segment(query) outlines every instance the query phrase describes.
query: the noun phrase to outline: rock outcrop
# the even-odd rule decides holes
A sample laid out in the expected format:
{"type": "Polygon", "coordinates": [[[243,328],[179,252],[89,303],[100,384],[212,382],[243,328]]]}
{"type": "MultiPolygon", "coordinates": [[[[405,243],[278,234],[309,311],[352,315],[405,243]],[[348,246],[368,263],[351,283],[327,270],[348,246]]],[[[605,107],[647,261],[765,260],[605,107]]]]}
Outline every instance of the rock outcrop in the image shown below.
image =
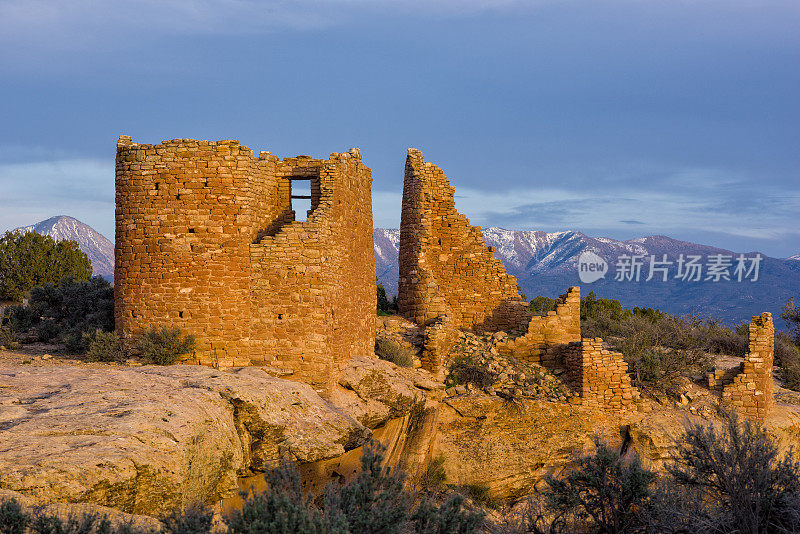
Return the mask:
{"type": "Polygon", "coordinates": [[[210,503],[236,491],[238,477],[262,469],[284,456],[306,463],[336,457],[370,439],[370,430],[327,403],[308,385],[271,377],[264,370],[253,367],[224,371],[198,366],[167,367],[93,368],[78,366],[41,367],[23,366],[0,367],[0,487],[22,493],[40,502],[86,502],[116,508],[128,513],[158,515],[178,505],[199,501],[210,503]]]}
{"type": "Polygon", "coordinates": [[[49,360],[33,365],[0,365],[0,488],[0,497],[22,496],[27,504],[57,506],[80,513],[104,506],[126,513],[160,516],[177,506],[197,502],[214,503],[235,496],[244,478],[262,479],[259,473],[285,457],[300,463],[308,487],[323,487],[335,473],[347,474],[359,467],[360,447],[374,436],[387,446],[387,459],[417,478],[425,471],[436,432],[437,400],[443,396],[443,386],[424,371],[402,368],[374,357],[354,357],[327,400],[319,396],[309,385],[270,376],[267,368],[247,367],[222,371],[198,365],[123,367],[114,365],[54,364],[49,360]]]}
{"type": "MultiPolygon", "coordinates": [[[[640,411],[617,413],[594,407],[579,406],[557,401],[522,398],[513,401],[473,390],[446,398],[440,403],[435,446],[431,452],[432,457],[443,455],[448,484],[485,486],[491,498],[511,502],[539,488],[548,474],[557,475],[573,462],[576,455],[584,454],[592,448],[595,435],[624,454],[637,454],[646,466],[659,470],[673,457],[677,441],[684,434],[687,423],[723,424],[718,411],[720,399],[712,394],[692,396],[692,401],[676,406],[649,401],[647,413],[640,411]],[[707,406],[713,406],[713,413],[703,410],[707,406]]],[[[765,422],[765,431],[775,439],[782,453],[800,445],[800,405],[777,406],[765,422]]]]}

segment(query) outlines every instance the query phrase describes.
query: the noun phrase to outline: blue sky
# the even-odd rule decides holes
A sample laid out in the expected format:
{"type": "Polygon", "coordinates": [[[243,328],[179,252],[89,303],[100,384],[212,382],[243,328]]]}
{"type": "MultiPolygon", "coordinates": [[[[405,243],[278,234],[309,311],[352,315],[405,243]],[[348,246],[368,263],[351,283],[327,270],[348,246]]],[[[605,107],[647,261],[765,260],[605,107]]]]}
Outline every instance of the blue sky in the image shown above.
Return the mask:
{"type": "Polygon", "coordinates": [[[628,239],[656,233],[744,252],[758,250],[780,258],[800,252],[800,2],[785,0],[396,0],[306,0],[271,2],[240,0],[88,1],[0,0],[0,230],[32,223],[56,214],[71,214],[113,238],[113,160],[117,135],[127,134],[144,143],[174,138],[237,139],[254,149],[285,156],[307,153],[319,157],[358,146],[373,171],[375,226],[398,226],[405,148],[415,146],[443,169],[457,189],[457,206],[476,224],[516,229],[579,230],[590,235],[628,239]]]}

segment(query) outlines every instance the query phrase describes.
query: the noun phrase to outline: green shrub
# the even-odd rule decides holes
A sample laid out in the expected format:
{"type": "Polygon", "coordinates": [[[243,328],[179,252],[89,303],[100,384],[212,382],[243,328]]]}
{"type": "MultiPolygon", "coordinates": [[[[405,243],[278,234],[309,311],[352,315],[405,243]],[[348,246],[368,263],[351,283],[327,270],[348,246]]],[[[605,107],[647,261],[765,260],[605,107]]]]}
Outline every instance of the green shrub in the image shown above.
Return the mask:
{"type": "Polygon", "coordinates": [[[383,448],[377,444],[364,446],[361,461],[361,471],[352,481],[338,488],[329,485],[328,498],[329,504],[336,503],[339,512],[346,518],[350,532],[354,534],[379,532],[389,534],[402,532],[404,523],[409,519],[411,499],[404,489],[404,478],[403,474],[384,465],[383,448]]]}
{"type": "Polygon", "coordinates": [[[213,519],[214,514],[212,510],[200,504],[194,504],[181,509],[176,509],[161,521],[164,523],[163,534],[208,534],[212,531],[213,519]]]}
{"type": "Polygon", "coordinates": [[[14,329],[12,325],[0,325],[0,344],[6,347],[11,350],[15,350],[19,348],[20,345],[18,335],[16,329],[14,329]]]}
{"type": "Polygon", "coordinates": [[[382,283],[377,283],[377,294],[376,292],[377,300],[377,310],[380,312],[388,312],[390,304],[386,293],[385,288],[382,283]]]}
{"type": "Polygon", "coordinates": [[[413,351],[399,342],[395,339],[388,336],[380,335],[375,338],[375,351],[379,358],[392,362],[401,367],[413,367],[413,363],[415,355],[413,351]]]}
{"type": "Polygon", "coordinates": [[[636,532],[641,530],[647,510],[650,493],[650,486],[655,477],[654,473],[642,467],[638,457],[634,456],[626,462],[618,453],[596,438],[594,453],[576,460],[574,467],[563,479],[547,478],[548,488],[545,493],[551,511],[557,516],[576,513],[599,532],[615,533],[636,532]]]}
{"type": "Polygon", "coordinates": [[[439,489],[443,488],[447,479],[446,471],[444,467],[446,460],[445,455],[441,454],[431,460],[426,471],[425,486],[430,489],[439,489]]]}
{"type": "Polygon", "coordinates": [[[646,350],[633,356],[629,356],[630,367],[629,371],[632,373],[634,385],[638,386],[655,384],[659,382],[664,374],[664,365],[661,357],[652,346],[646,350]]]}
{"type": "Polygon", "coordinates": [[[708,349],[711,353],[728,355],[742,357],[747,353],[749,344],[748,337],[739,335],[732,332],[730,333],[723,333],[710,336],[707,345],[708,349]]]}
{"type": "MultiPolygon", "coordinates": [[[[631,313],[627,310],[623,310],[620,302],[612,299],[598,299],[594,291],[590,291],[586,296],[581,299],[581,324],[589,323],[593,320],[604,319],[609,319],[612,323],[618,323],[626,313],[631,313]]],[[[583,333],[584,337],[592,337],[583,333]]]]}
{"type": "Polygon", "coordinates": [[[43,342],[49,342],[58,339],[62,333],[61,329],[55,319],[48,317],[41,320],[35,329],[36,337],[43,342]]]}
{"type": "Polygon", "coordinates": [[[490,488],[483,484],[476,483],[474,484],[467,484],[462,486],[463,491],[476,502],[490,508],[496,508],[499,504],[490,495],[490,488]]]}
{"type": "Polygon", "coordinates": [[[774,354],[774,362],[781,367],[781,373],[784,387],[800,392],[800,349],[787,334],[780,332],[775,335],[774,354]]]}
{"type": "Polygon", "coordinates": [[[29,518],[23,511],[19,503],[13,499],[7,499],[0,502],[0,534],[24,534],[29,518]]]}
{"type": "Polygon", "coordinates": [[[398,300],[397,296],[393,296],[391,300],[387,297],[385,288],[382,283],[378,282],[377,285],[377,312],[379,316],[389,316],[398,310],[398,300]]]}
{"type": "Polygon", "coordinates": [[[632,315],[644,318],[649,321],[653,324],[656,324],[664,318],[665,314],[657,309],[650,308],[634,307],[632,310],[632,315]]]}
{"type": "Polygon", "coordinates": [[[241,509],[236,511],[226,520],[229,534],[274,533],[283,533],[312,534],[317,533],[330,534],[347,533],[340,523],[333,527],[329,524],[321,511],[315,507],[310,498],[303,497],[300,475],[295,465],[285,459],[278,467],[267,472],[265,478],[269,489],[259,493],[251,491],[244,496],[245,501],[241,509]]]}
{"type": "Polygon", "coordinates": [[[246,493],[244,505],[227,519],[229,534],[281,534],[285,533],[312,534],[397,534],[411,532],[422,534],[473,534],[482,520],[482,515],[462,511],[462,498],[451,498],[439,508],[426,500],[413,511],[411,497],[404,488],[404,478],[402,474],[385,466],[381,447],[373,442],[365,446],[361,460],[361,470],[349,483],[330,483],[321,496],[315,499],[303,495],[300,476],[294,462],[285,461],[265,475],[267,489],[262,493],[246,493]]]}
{"type": "Polygon", "coordinates": [[[180,328],[170,328],[166,326],[159,328],[152,328],[139,335],[135,340],[135,347],[138,356],[148,363],[159,365],[170,365],[176,363],[181,356],[194,351],[195,347],[195,341],[192,335],[184,336],[180,328]]]}
{"type": "Polygon", "coordinates": [[[537,296],[529,302],[529,310],[535,315],[545,316],[550,311],[554,311],[556,308],[556,299],[554,299],[539,295],[537,296]]]}
{"type": "Polygon", "coordinates": [[[31,289],[28,306],[14,306],[7,311],[4,323],[20,331],[35,333],[38,339],[45,342],[57,339],[64,343],[69,350],[79,352],[86,350],[83,334],[98,329],[105,331],[114,331],[114,291],[109,282],[100,277],[94,277],[88,280],[80,281],[65,278],[57,285],[49,284],[31,289]]]}
{"type": "Polygon", "coordinates": [[[796,345],[800,346],[800,307],[795,302],[793,298],[785,303],[780,316],[786,323],[786,325],[790,331],[793,340],[796,345]]]}
{"type": "Polygon", "coordinates": [[[438,507],[426,500],[422,502],[412,517],[416,534],[463,534],[476,531],[483,521],[483,515],[479,513],[466,512],[462,511],[464,497],[456,494],[451,496],[445,503],[438,507]]]}
{"type": "Polygon", "coordinates": [[[88,347],[86,353],[87,360],[95,362],[115,362],[122,361],[125,356],[123,348],[118,335],[114,332],[105,332],[97,328],[94,332],[87,332],[83,333],[83,342],[88,347]]]}
{"type": "MultiPolygon", "coordinates": [[[[741,420],[732,411],[721,428],[691,424],[678,444],[675,460],[666,467],[671,476],[673,491],[689,491],[694,498],[682,500],[690,505],[690,510],[674,509],[674,504],[657,503],[655,519],[679,515],[690,516],[693,526],[689,531],[720,532],[797,532],[800,528],[800,465],[794,460],[792,449],[781,456],[774,440],[747,419],[741,420]]],[[[668,522],[662,519],[661,526],[667,526],[668,522]]],[[[672,530],[658,530],[666,533],[672,530]]]]}
{"type": "Polygon", "coordinates": [[[497,375],[471,357],[461,355],[454,358],[449,365],[449,371],[445,381],[446,385],[450,386],[471,384],[478,388],[484,388],[493,384],[497,380],[497,375]]]}
{"type": "Polygon", "coordinates": [[[28,529],[31,534],[111,534],[115,532],[111,525],[111,523],[106,515],[85,513],[80,516],[71,516],[64,520],[55,515],[38,513],[33,515],[28,524],[28,529]]]}
{"type": "MultiPolygon", "coordinates": [[[[71,515],[65,519],[57,515],[44,513],[40,508],[32,507],[33,513],[26,513],[15,499],[0,500],[0,534],[159,534],[158,531],[137,527],[130,521],[124,521],[113,524],[106,514],[86,513],[78,515],[71,515]]],[[[211,534],[213,513],[203,506],[194,506],[181,510],[175,511],[163,520],[164,526],[160,534],[211,534]]]]}

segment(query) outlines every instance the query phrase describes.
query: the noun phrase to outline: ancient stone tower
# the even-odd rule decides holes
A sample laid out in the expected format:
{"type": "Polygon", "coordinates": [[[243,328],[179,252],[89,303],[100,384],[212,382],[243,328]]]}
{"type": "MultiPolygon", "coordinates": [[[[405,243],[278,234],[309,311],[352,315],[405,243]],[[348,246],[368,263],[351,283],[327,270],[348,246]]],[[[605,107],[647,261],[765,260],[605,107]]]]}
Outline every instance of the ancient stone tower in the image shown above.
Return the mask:
{"type": "Polygon", "coordinates": [[[117,147],[116,176],[115,318],[117,329],[126,340],[150,327],[174,326],[197,336],[197,350],[191,361],[212,366],[269,365],[293,373],[287,377],[305,381],[322,391],[331,387],[351,354],[373,354],[375,322],[375,269],[372,238],[371,174],[357,149],[322,160],[301,156],[281,160],[265,151],[255,158],[251,150],[235,141],[214,142],[178,139],[155,145],[133,143],[129,136],[120,136],[117,147]],[[311,199],[306,221],[297,220],[292,199],[311,199]]]}
{"type": "Polygon", "coordinates": [[[770,312],[765,312],[752,318],[749,327],[749,349],[741,365],[731,369],[714,371],[708,375],[709,388],[722,392],[722,400],[739,413],[761,423],[767,417],[774,407],[773,382],[772,373],[773,367],[775,330],[770,312]]]}
{"type": "Polygon", "coordinates": [[[440,168],[426,161],[419,150],[409,148],[405,169],[399,252],[399,291],[398,302],[400,314],[421,325],[445,315],[451,317],[454,328],[484,330],[510,330],[526,328],[531,314],[522,305],[515,278],[507,273],[500,261],[495,258],[493,248],[486,246],[480,228],[472,226],[467,218],[455,209],[454,190],[440,168]]]}

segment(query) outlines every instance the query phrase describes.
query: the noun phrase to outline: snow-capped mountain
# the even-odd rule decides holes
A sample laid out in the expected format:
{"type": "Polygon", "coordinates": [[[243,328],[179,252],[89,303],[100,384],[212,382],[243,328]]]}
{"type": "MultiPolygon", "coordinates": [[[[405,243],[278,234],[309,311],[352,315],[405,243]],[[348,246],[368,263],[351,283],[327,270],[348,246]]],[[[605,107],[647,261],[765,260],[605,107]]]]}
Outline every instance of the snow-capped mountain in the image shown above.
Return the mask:
{"type": "Polygon", "coordinates": [[[649,236],[625,241],[621,241],[600,237],[590,237],[580,232],[572,231],[549,233],[538,231],[516,231],[492,227],[484,230],[485,240],[489,246],[495,246],[495,256],[501,260],[509,271],[531,274],[576,271],[579,255],[584,251],[593,252],[604,258],[610,259],[625,255],[649,256],[654,255],[660,257],[665,254],[670,258],[676,258],[681,254],[706,256],[716,254],[733,254],[732,252],[717,248],[673,239],[663,235],[649,236]]]}
{"type": "Polygon", "coordinates": [[[398,275],[398,257],[400,233],[399,229],[389,229],[375,228],[373,231],[376,268],[376,274],[380,282],[383,283],[388,294],[393,295],[397,295],[398,275]]]}
{"type": "Polygon", "coordinates": [[[53,217],[32,225],[18,228],[17,229],[25,232],[32,231],[53,237],[56,241],[67,239],[76,241],[83,252],[87,254],[92,264],[93,274],[111,279],[114,273],[114,244],[108,239],[91,227],[74,218],[62,215],[53,217]]]}
{"type": "MultiPolygon", "coordinates": [[[[750,279],[713,282],[704,280],[693,282],[675,279],[676,261],[680,256],[697,255],[706,260],[713,255],[736,256],[734,252],[710,246],[677,240],[659,235],[623,241],[600,237],[591,237],[575,230],[550,233],[539,231],[519,231],[490,227],[482,230],[487,245],[495,247],[495,255],[516,278],[523,292],[530,297],[541,295],[555,297],[570,286],[580,285],[584,294],[594,290],[600,297],[619,299],[626,306],[656,307],[670,313],[685,314],[693,313],[720,318],[728,322],[738,322],[763,311],[771,311],[776,317],[784,303],[791,297],[800,298],[800,255],[783,260],[764,256],[759,266],[759,279],[754,283],[750,279]],[[609,275],[592,283],[581,283],[578,276],[578,259],[583,252],[592,252],[609,262],[609,275]],[[623,255],[644,256],[641,281],[614,281],[614,263],[623,255]],[[646,282],[651,254],[659,261],[665,256],[673,263],[668,281],[656,278],[646,282]]],[[[397,291],[399,229],[374,229],[377,275],[390,295],[397,291]]],[[[746,253],[748,259],[755,253],[746,253]]]]}
{"type": "Polygon", "coordinates": [[[787,258],[787,262],[789,260],[797,261],[800,261],[800,254],[796,254],[798,255],[794,255],[787,258]]]}

